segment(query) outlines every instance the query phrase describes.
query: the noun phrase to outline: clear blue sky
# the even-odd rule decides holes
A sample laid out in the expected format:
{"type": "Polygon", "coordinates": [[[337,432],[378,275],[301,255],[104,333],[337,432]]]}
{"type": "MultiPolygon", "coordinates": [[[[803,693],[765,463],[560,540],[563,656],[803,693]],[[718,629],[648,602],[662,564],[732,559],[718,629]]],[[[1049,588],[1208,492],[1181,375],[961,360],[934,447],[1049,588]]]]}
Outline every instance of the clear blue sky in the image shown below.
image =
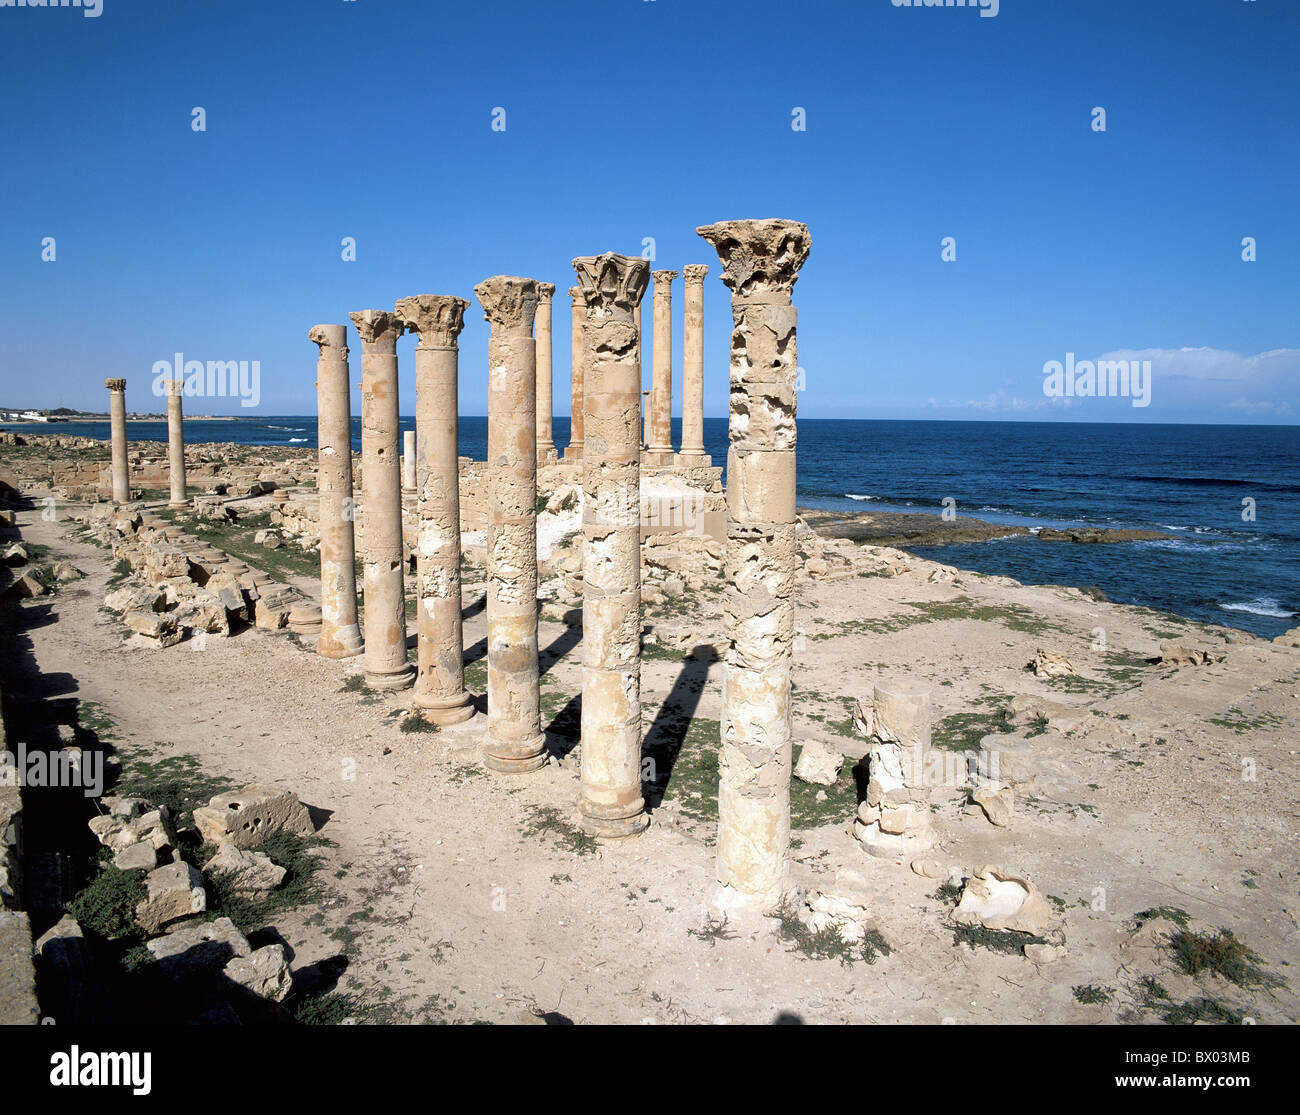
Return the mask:
{"type": "MultiPolygon", "coordinates": [[[[580,0],[437,3],[424,0],[103,0],[103,12],[0,7],[0,404],[106,408],[105,376],[126,376],[131,409],[162,409],[148,392],[152,363],[182,351],[187,358],[261,361],[261,413],[314,412],[312,325],[422,292],[471,295],[475,282],[499,272],[556,282],[555,413],[569,412],[568,297],[572,256],[610,250],[641,254],[643,237],[656,239],[656,268],[710,263],[706,292],[706,414],[726,413],[729,309],[716,258],[694,227],[723,218],[781,216],[807,221],[814,246],[796,289],[804,417],[991,418],[1297,422],[1300,411],[1300,2],[1281,0],[1002,0],[993,19],[967,8],[895,8],[890,0],[580,0]],[[1114,398],[1051,405],[1042,393],[1043,362],[1134,350],[1155,361],[1151,407],[1114,398]],[[956,238],[957,262],[941,261],[941,238],[956,238]],[[357,262],[340,259],[342,237],[356,238],[357,262]],[[1257,262],[1241,260],[1245,236],[1257,239],[1257,262]],[[43,238],[56,238],[56,262],[41,261],[43,238]],[[1093,107],[1106,108],[1107,131],[1092,131],[1093,107]],[[207,131],[191,130],[193,107],[206,109],[207,131]],[[493,108],[506,108],[506,131],[491,130],[493,108]],[[806,109],[806,132],[791,129],[793,108],[806,109]]],[[[486,325],[475,302],[461,344],[462,412],[486,412],[486,325]]],[[[402,412],[413,413],[411,338],[402,339],[402,412]]],[[[675,292],[675,407],[680,408],[681,279],[675,292]]],[[[232,399],[188,409],[248,414],[232,399]]]]}

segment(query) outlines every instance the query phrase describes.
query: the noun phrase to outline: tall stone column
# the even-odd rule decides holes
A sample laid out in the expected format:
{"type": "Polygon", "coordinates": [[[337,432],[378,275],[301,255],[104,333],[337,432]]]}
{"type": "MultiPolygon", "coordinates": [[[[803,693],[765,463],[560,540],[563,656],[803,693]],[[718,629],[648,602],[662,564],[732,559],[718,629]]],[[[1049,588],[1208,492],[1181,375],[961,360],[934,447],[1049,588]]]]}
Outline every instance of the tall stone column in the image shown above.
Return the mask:
{"type": "Polygon", "coordinates": [[[658,270],[653,272],[654,285],[652,322],[654,334],[648,450],[650,462],[658,464],[673,464],[671,420],[672,396],[672,282],[679,274],[676,270],[658,270]]]}
{"type": "Polygon", "coordinates": [[[407,659],[402,534],[401,478],[398,457],[399,414],[397,341],[404,328],[394,313],[378,310],[363,310],[350,315],[362,341],[362,394],[363,548],[364,667],[366,685],[378,689],[401,689],[413,683],[415,671],[407,659]]]}
{"type": "Polygon", "coordinates": [[[538,282],[537,286],[539,298],[535,322],[537,379],[536,420],[537,455],[539,462],[553,461],[558,457],[553,439],[553,347],[552,330],[553,296],[556,288],[554,283],[538,282]]]}
{"type": "Polygon", "coordinates": [[[183,509],[189,506],[187,492],[182,403],[184,384],[182,379],[165,380],[167,388],[167,401],[169,448],[169,478],[170,494],[169,509],[183,509]]]}
{"type": "Polygon", "coordinates": [[[488,554],[487,641],[488,653],[488,728],[483,760],[490,769],[510,773],[535,770],[546,762],[545,737],[540,724],[540,694],[537,637],[538,633],[536,510],[536,392],[534,324],[538,296],[534,279],[503,275],[487,278],[474,289],[490,324],[488,418],[488,518],[486,543],[488,554]]]}
{"type": "Polygon", "coordinates": [[[396,310],[406,329],[420,336],[415,350],[418,529],[416,550],[418,662],[413,704],[427,721],[441,727],[464,722],[476,713],[464,685],[458,443],[458,340],[468,302],[458,297],[425,295],[398,300],[396,310]]]}
{"type": "Polygon", "coordinates": [[[355,561],[355,509],[352,466],[349,369],[346,324],[321,324],[311,328],[308,338],[319,346],[316,385],[318,401],[318,477],[322,623],[316,653],[331,659],[353,657],[363,651],[358,619],[355,561]]]}
{"type": "Polygon", "coordinates": [[[645,292],[649,265],[647,261],[610,253],[573,260],[585,302],[585,414],[588,437],[583,462],[584,542],[582,740],[580,813],[583,830],[604,837],[625,837],[641,831],[646,825],[641,778],[642,734],[640,692],[641,635],[640,552],[640,345],[633,312],[645,292]]]}
{"type": "Polygon", "coordinates": [[[703,394],[704,372],[703,347],[703,281],[708,272],[708,265],[687,265],[683,270],[685,288],[684,293],[684,337],[683,389],[681,463],[689,465],[708,465],[712,462],[705,452],[703,438],[703,394]]]}
{"type": "MultiPolygon", "coordinates": [[[[649,389],[640,389],[640,397],[641,447],[643,451],[647,449],[650,441],[650,434],[649,430],[650,420],[649,389]]],[[[634,308],[633,321],[638,337],[641,335],[641,306],[639,302],[634,308]]],[[[637,361],[640,362],[640,354],[637,361]]]]}
{"type": "Polygon", "coordinates": [[[401,466],[402,488],[404,492],[414,492],[416,488],[417,467],[416,446],[416,431],[403,431],[403,445],[401,466]]]}
{"type": "Polygon", "coordinates": [[[131,501],[127,447],[125,396],[126,380],[121,378],[105,379],[105,387],[110,391],[110,429],[112,496],[114,502],[121,504],[131,501]]]}
{"type": "Polygon", "coordinates": [[[730,443],[727,472],[726,621],[727,650],[724,657],[719,790],[718,885],[711,904],[722,909],[738,906],[770,910],[781,903],[788,884],[791,761],[790,676],[794,626],[796,430],[796,313],[790,294],[811,246],[807,226],[786,220],[723,221],[697,230],[717,250],[723,269],[722,280],[732,292],[733,328],[730,350],[730,443]]]}
{"type": "Polygon", "coordinates": [[[570,442],[564,453],[566,459],[582,460],[584,444],[584,391],[583,342],[585,315],[585,305],[579,286],[572,286],[568,292],[572,301],[571,312],[571,429],[570,442]]]}

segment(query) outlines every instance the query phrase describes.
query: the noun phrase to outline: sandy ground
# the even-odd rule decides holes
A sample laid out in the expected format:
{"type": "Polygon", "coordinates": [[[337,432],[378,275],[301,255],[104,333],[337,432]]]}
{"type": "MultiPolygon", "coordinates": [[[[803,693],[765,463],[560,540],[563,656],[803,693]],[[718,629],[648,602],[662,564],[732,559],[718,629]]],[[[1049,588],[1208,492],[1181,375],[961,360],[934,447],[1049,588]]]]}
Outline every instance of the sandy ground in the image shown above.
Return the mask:
{"type": "MultiPolygon", "coordinates": [[[[998,696],[1033,692],[1088,710],[1080,729],[1035,735],[1033,745],[1059,764],[1060,777],[1001,830],[965,812],[959,789],[934,792],[943,839],[932,858],[966,873],[989,862],[1027,873],[1059,908],[1067,955],[1050,966],[955,942],[948,901],[906,865],[869,858],[849,833],[855,793],[843,783],[818,804],[813,788],[795,782],[796,828],[794,880],[812,891],[848,867],[865,877],[876,925],[893,950],[870,964],[808,957],[781,936],[775,919],[733,922],[711,933],[705,899],[714,873],[707,737],[719,714],[720,666],[706,658],[647,657],[642,680],[647,744],[676,759],[662,803],[642,837],[582,854],[559,833],[537,830],[537,809],[569,814],[577,798],[576,739],[551,731],[555,762],[530,776],[499,776],[481,768],[465,735],[399,731],[410,694],[380,697],[343,688],[360,663],[322,660],[289,637],[254,630],[159,651],[128,646],[120,620],[100,608],[113,561],[108,551],[75,539],[75,523],[19,512],[21,535],[72,561],[89,575],[39,604],[51,617],[24,634],[41,674],[68,674],[70,694],[100,704],[112,719],[124,763],[138,747],[194,755],[211,775],[286,785],[326,816],[328,900],[279,919],[296,971],[323,964],[343,970],[337,988],[358,996],[381,1017],[398,1021],[522,1021],[545,1011],[578,1022],[896,1022],[934,1023],[1159,1021],[1158,1013],[1135,1006],[1137,979],[1154,974],[1176,1001],[1205,995],[1262,1022],[1297,1021],[1297,798],[1300,652],[1089,599],[1078,592],[959,572],[955,582],[929,580],[935,564],[913,559],[911,573],[803,583],[796,654],[796,738],[823,737],[860,756],[865,744],[846,735],[848,708],[880,678],[907,678],[933,686],[937,718],[981,712],[998,696]],[[1151,928],[1134,933],[1134,915],[1154,906],[1178,906],[1205,928],[1230,927],[1286,985],[1246,992],[1211,975],[1195,981],[1177,972],[1151,928]],[[1170,633],[1191,636],[1226,659],[1205,667],[1131,666],[1170,633]],[[1089,682],[1040,682],[1023,668],[1038,647],[1068,653],[1089,682]],[[1093,983],[1113,991],[1105,1003],[1080,1004],[1072,989],[1093,983]],[[1243,758],[1254,761],[1254,781],[1243,778],[1243,758]]],[[[577,629],[542,621],[543,725],[571,726],[582,653],[577,629]]],[[[673,614],[648,617],[712,642],[723,634],[716,599],[703,592],[673,614]]],[[[471,597],[465,631],[470,687],[482,694],[485,615],[471,597]]]]}

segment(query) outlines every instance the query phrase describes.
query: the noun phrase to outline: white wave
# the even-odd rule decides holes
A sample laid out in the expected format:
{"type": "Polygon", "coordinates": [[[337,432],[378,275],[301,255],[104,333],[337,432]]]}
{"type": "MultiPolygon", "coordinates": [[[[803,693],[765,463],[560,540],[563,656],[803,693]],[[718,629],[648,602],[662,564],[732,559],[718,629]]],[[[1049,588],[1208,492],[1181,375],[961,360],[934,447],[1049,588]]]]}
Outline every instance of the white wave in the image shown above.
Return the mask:
{"type": "Polygon", "coordinates": [[[307,441],[309,439],[303,438],[291,438],[286,440],[290,443],[302,443],[307,441]]]}
{"type": "Polygon", "coordinates": [[[877,498],[873,496],[849,493],[845,493],[845,498],[857,501],[872,501],[877,498]]]}
{"type": "Polygon", "coordinates": [[[1295,616],[1295,612],[1284,609],[1280,606],[1278,601],[1272,598],[1258,598],[1247,603],[1236,602],[1230,603],[1221,603],[1217,606],[1224,610],[1247,613],[1274,618],[1287,618],[1295,616]]]}

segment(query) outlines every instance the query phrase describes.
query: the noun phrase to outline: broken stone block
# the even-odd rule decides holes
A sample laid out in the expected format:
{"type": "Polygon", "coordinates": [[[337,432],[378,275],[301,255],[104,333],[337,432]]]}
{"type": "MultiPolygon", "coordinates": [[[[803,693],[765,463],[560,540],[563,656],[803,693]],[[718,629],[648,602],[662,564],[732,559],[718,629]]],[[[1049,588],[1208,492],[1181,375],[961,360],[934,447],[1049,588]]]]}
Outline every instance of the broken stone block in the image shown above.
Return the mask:
{"type": "Polygon", "coordinates": [[[1039,678],[1051,679],[1077,675],[1077,671],[1069,659],[1063,654],[1038,649],[1033,660],[1025,667],[1031,670],[1039,678]]]}
{"type": "Polygon", "coordinates": [[[307,810],[292,792],[271,786],[253,784],[236,791],[214,796],[208,806],[194,810],[195,825],[206,842],[216,845],[231,843],[242,849],[255,847],[274,832],[284,831],[303,836],[312,835],[315,830],[307,810]]]}
{"type": "Polygon", "coordinates": [[[980,925],[991,930],[1012,930],[1040,936],[1050,927],[1052,915],[1046,899],[1032,882],[1000,867],[991,865],[983,868],[967,881],[952,918],[959,924],[970,926],[980,925]]]}
{"type": "Polygon", "coordinates": [[[204,866],[203,871],[209,878],[222,877],[228,878],[235,893],[250,896],[255,896],[269,893],[282,883],[287,873],[286,869],[276,864],[264,853],[245,851],[230,843],[222,844],[216,855],[204,866]]]}
{"type": "Polygon", "coordinates": [[[175,615],[171,613],[139,611],[126,612],[123,618],[126,625],[132,632],[143,637],[159,647],[170,647],[183,640],[183,633],[178,624],[175,615]]]}
{"type": "Polygon", "coordinates": [[[910,865],[912,872],[923,878],[936,879],[945,877],[948,873],[937,860],[922,858],[913,859],[910,865]]]}
{"type": "Polygon", "coordinates": [[[545,506],[545,512],[552,514],[557,514],[575,505],[578,499],[578,491],[573,485],[565,484],[559,487],[552,493],[545,506]]]}
{"type": "Polygon", "coordinates": [[[1187,644],[1176,642],[1161,642],[1160,647],[1160,664],[1168,666],[1194,666],[1207,665],[1214,662],[1215,658],[1203,649],[1187,644]]]}
{"type": "Polygon", "coordinates": [[[1014,793],[1008,785],[993,783],[979,787],[971,795],[972,801],[980,807],[990,823],[998,827],[1008,827],[1012,822],[1014,814],[1014,793]]]}
{"type": "Polygon", "coordinates": [[[272,943],[258,949],[249,955],[232,958],[224,967],[224,975],[233,982],[247,989],[261,998],[281,1002],[287,997],[292,989],[292,976],[282,945],[272,943]]]}
{"type": "Polygon", "coordinates": [[[45,584],[32,574],[27,574],[12,583],[7,590],[7,596],[18,599],[29,599],[39,597],[46,594],[49,590],[45,584]]]}
{"type": "Polygon", "coordinates": [[[114,866],[123,871],[138,869],[148,872],[154,870],[158,865],[158,853],[151,843],[144,840],[130,845],[117,852],[113,859],[114,866]]]}
{"type": "Polygon", "coordinates": [[[157,868],[146,877],[147,898],[136,907],[137,920],[146,933],[157,933],[167,922],[206,911],[206,894],[201,874],[191,865],[182,861],[157,868]]]}
{"type": "Polygon", "coordinates": [[[28,563],[29,557],[27,549],[20,544],[16,543],[6,549],[2,559],[4,564],[11,566],[16,566],[23,565],[28,563]]]}
{"type": "Polygon", "coordinates": [[[1064,733],[1088,719],[1088,710],[1077,709],[1036,695],[1020,695],[1013,698],[1008,707],[1008,723],[1014,727],[1029,727],[1045,723],[1048,728],[1064,733]]]}
{"type": "Polygon", "coordinates": [[[71,915],[65,915],[39,938],[34,947],[34,954],[39,957],[53,970],[66,977],[84,978],[90,967],[90,955],[84,935],[77,921],[71,915]]]}
{"type": "Polygon", "coordinates": [[[270,592],[259,595],[254,605],[254,622],[257,627],[264,630],[277,631],[287,628],[290,614],[302,601],[292,589],[285,592],[270,592]]]}
{"type": "Polygon", "coordinates": [[[220,972],[232,958],[249,956],[252,950],[248,942],[229,918],[221,917],[207,923],[183,927],[147,942],[146,947],[155,958],[160,972],[170,979],[190,981],[220,972]]]}
{"type": "Polygon", "coordinates": [[[983,737],[980,743],[980,753],[976,762],[976,769],[980,778],[992,782],[1024,786],[1032,783],[1040,767],[1032,741],[1009,735],[996,734],[983,737]]]}
{"type": "Polygon", "coordinates": [[[803,746],[799,760],[794,769],[794,776],[805,782],[826,786],[835,784],[839,776],[840,769],[843,764],[843,757],[838,750],[818,740],[809,740],[803,746]]]}
{"type": "Polygon", "coordinates": [[[134,611],[145,611],[162,612],[166,606],[166,593],[156,589],[126,586],[108,593],[104,599],[104,606],[112,611],[123,613],[134,611]]]}

